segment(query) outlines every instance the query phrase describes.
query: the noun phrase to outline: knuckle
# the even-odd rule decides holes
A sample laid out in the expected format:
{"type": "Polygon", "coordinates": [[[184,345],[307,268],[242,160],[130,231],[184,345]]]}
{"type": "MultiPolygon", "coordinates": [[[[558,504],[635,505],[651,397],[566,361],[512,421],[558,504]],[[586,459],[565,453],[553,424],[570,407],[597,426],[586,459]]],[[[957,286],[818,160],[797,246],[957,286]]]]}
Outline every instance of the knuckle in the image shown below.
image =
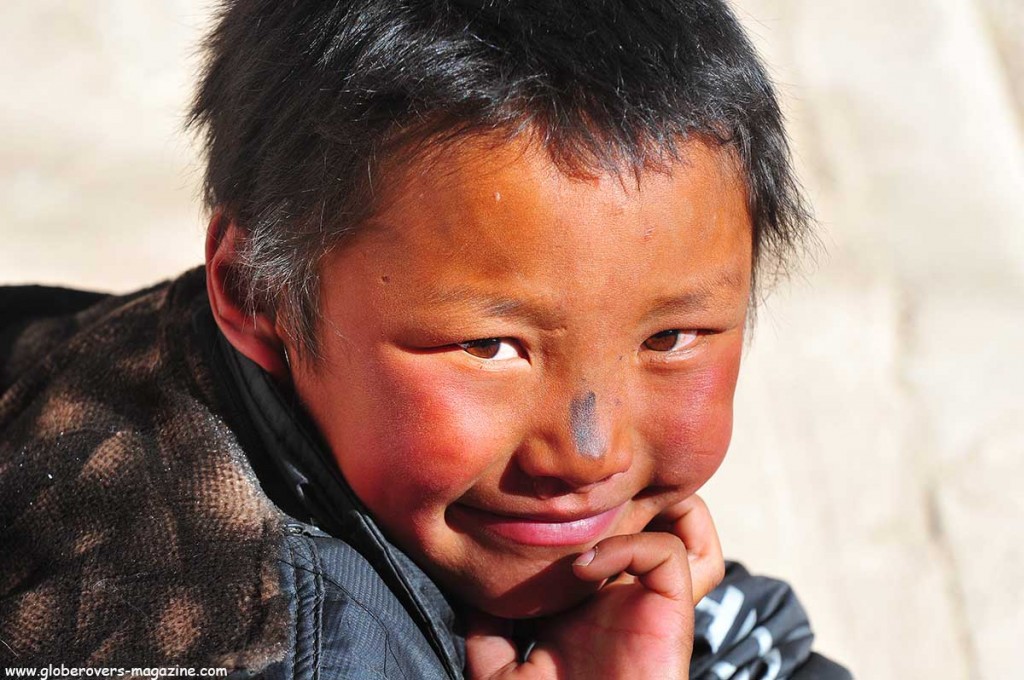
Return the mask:
{"type": "Polygon", "coordinates": [[[669,562],[678,566],[676,568],[684,568],[688,561],[688,555],[686,547],[683,541],[678,537],[673,534],[665,533],[657,536],[649,549],[659,555],[662,562],[669,562]]]}
{"type": "Polygon", "coordinates": [[[669,532],[658,531],[656,532],[645,532],[629,536],[631,546],[637,549],[650,550],[661,552],[678,553],[685,553],[686,549],[684,542],[679,536],[669,532]]]}
{"type": "Polygon", "coordinates": [[[703,517],[710,517],[711,515],[709,508],[703,499],[695,493],[690,499],[693,505],[693,509],[692,511],[703,517]]]}
{"type": "Polygon", "coordinates": [[[679,556],[685,557],[687,553],[687,547],[681,537],[670,533],[664,533],[661,544],[664,550],[669,551],[679,556]]]}

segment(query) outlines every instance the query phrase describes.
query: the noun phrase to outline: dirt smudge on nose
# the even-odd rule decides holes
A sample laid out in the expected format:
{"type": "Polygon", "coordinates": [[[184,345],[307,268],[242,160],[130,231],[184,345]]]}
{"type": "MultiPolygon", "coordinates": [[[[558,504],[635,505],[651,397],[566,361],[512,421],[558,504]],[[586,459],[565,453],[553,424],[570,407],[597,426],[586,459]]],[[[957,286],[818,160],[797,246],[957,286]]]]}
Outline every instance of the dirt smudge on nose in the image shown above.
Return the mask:
{"type": "Polygon", "coordinates": [[[597,416],[597,397],[593,391],[589,391],[586,395],[572,399],[570,406],[569,421],[570,429],[577,451],[584,456],[596,458],[603,455],[605,446],[600,431],[597,416]]]}

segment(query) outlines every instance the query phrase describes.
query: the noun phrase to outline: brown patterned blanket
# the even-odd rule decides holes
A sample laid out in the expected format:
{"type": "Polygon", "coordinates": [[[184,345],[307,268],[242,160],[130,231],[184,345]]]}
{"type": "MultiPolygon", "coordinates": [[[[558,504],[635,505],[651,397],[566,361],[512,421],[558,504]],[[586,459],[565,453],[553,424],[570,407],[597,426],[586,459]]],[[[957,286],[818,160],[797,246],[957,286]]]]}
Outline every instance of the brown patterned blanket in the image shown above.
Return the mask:
{"type": "Polygon", "coordinates": [[[124,297],[99,297],[74,314],[59,314],[69,305],[39,289],[0,289],[0,667],[51,664],[120,666],[214,666],[259,668],[284,654],[289,634],[288,607],[280,589],[277,565],[283,514],[265,497],[236,439],[220,417],[212,381],[192,329],[192,315],[207,302],[202,269],[196,269],[174,281],[124,297]]]}

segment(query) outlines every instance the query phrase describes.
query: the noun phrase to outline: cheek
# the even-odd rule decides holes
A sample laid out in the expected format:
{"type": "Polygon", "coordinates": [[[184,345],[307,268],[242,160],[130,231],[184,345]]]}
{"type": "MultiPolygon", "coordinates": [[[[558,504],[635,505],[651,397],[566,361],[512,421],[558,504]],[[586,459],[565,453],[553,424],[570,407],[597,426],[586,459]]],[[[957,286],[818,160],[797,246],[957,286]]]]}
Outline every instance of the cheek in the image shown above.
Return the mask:
{"type": "Polygon", "coordinates": [[[679,380],[661,394],[659,403],[672,403],[671,407],[663,410],[660,417],[655,417],[654,447],[657,452],[658,474],[661,482],[695,491],[709,479],[723,461],[731,439],[733,418],[733,399],[739,365],[739,351],[724,352],[718,360],[699,369],[679,380]]]}
{"type": "Polygon", "coordinates": [[[505,396],[480,381],[456,379],[441,361],[423,356],[383,367],[377,376],[378,408],[388,414],[379,421],[388,424],[379,430],[374,453],[387,461],[386,475],[393,480],[401,480],[399,484],[379,485],[396,491],[413,489],[423,504],[448,503],[458,498],[492,467],[503,465],[509,451],[513,450],[504,405],[505,396]]]}

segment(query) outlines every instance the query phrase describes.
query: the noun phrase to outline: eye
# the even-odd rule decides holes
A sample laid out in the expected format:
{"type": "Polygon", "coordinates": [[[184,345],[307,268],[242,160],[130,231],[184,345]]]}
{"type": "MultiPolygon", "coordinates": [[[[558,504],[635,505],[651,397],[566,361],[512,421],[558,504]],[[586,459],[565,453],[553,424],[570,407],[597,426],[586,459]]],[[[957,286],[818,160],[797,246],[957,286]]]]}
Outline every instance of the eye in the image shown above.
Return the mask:
{"type": "Polygon", "coordinates": [[[469,354],[480,359],[493,360],[504,360],[518,358],[520,353],[514,341],[506,338],[487,338],[458,343],[458,347],[469,354]]]}
{"type": "Polygon", "coordinates": [[[692,344],[699,335],[699,331],[687,331],[676,329],[671,329],[653,335],[643,343],[644,348],[658,352],[668,352],[680,350],[692,344]]]}

